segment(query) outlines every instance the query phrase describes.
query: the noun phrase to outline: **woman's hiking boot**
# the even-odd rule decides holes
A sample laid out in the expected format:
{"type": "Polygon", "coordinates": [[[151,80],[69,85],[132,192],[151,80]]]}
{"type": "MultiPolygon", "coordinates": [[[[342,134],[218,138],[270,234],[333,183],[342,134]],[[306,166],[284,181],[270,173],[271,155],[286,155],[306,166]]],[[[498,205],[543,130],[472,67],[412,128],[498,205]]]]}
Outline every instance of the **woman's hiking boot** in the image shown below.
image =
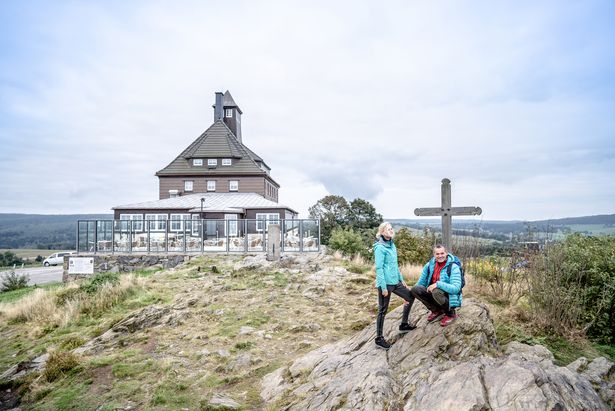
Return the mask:
{"type": "Polygon", "coordinates": [[[376,347],[381,348],[387,350],[391,347],[391,344],[388,343],[384,338],[385,337],[377,337],[375,340],[376,347]]]}
{"type": "Polygon", "coordinates": [[[399,327],[399,332],[402,333],[407,333],[413,330],[417,327],[415,326],[410,325],[407,323],[401,323],[399,327]]]}

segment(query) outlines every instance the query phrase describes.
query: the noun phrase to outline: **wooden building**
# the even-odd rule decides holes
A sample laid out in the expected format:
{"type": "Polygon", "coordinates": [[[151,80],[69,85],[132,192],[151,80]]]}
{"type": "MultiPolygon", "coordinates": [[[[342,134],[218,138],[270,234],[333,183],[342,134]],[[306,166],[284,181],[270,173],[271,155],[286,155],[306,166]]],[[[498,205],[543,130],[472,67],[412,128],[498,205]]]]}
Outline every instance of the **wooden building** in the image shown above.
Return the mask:
{"type": "Polygon", "coordinates": [[[115,220],[169,220],[173,221],[200,219],[256,219],[271,222],[283,219],[295,219],[298,213],[290,207],[278,203],[278,191],[280,186],[270,175],[271,170],[264,160],[243,143],[241,127],[241,119],[242,111],[233,99],[230,93],[215,92],[214,123],[165,167],[156,173],[159,180],[159,200],[113,207],[115,220]]]}

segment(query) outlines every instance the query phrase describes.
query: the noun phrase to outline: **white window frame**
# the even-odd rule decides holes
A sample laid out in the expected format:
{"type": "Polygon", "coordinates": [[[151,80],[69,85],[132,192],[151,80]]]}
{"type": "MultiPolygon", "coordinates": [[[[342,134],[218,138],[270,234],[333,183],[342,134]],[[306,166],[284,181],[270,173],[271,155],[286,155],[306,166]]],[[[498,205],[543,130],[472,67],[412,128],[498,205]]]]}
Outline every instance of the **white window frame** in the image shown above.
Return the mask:
{"type": "Polygon", "coordinates": [[[193,166],[203,166],[203,159],[193,159],[193,166]]]}
{"type": "Polygon", "coordinates": [[[207,180],[207,191],[215,191],[216,189],[216,181],[214,180],[207,180]]]}
{"type": "MultiPolygon", "coordinates": [[[[133,221],[132,225],[134,233],[135,232],[142,232],[143,230],[143,214],[120,214],[120,220],[127,221],[133,221]]],[[[124,228],[122,226],[122,230],[126,230],[126,232],[129,228],[129,224],[127,222],[124,228]]],[[[123,226],[125,224],[124,223],[120,224],[123,226]]]]}
{"type": "Polygon", "coordinates": [[[191,218],[191,233],[193,237],[196,236],[200,237],[201,232],[200,227],[202,223],[200,215],[196,214],[192,214],[190,220],[191,218]]]}
{"type": "Polygon", "coordinates": [[[170,231],[176,232],[180,232],[184,230],[184,223],[186,220],[190,220],[190,214],[170,214],[170,231]]]}
{"type": "Polygon", "coordinates": [[[208,159],[207,162],[208,166],[217,166],[217,159],[208,159]]]}
{"type": "Polygon", "coordinates": [[[256,213],[256,231],[261,232],[268,227],[269,224],[279,224],[280,218],[279,213],[256,213]]]}
{"type": "Polygon", "coordinates": [[[238,191],[239,187],[239,181],[237,180],[229,180],[229,191],[238,191]]]}
{"type": "Polygon", "coordinates": [[[168,214],[145,214],[145,220],[154,223],[150,223],[150,232],[156,232],[165,231],[168,218],[168,214]]]}
{"type": "Polygon", "coordinates": [[[233,117],[232,113],[233,115],[233,111],[234,110],[226,108],[228,109],[225,109],[225,118],[231,118],[233,117]]]}
{"type": "MultiPolygon", "coordinates": [[[[228,228],[228,236],[232,237],[236,237],[238,234],[238,215],[236,214],[226,214],[224,216],[225,222],[225,232],[226,230],[227,226],[228,228]]],[[[227,234],[226,231],[225,236],[227,234]]]]}
{"type": "Polygon", "coordinates": [[[232,164],[232,160],[229,158],[225,158],[223,159],[222,160],[222,166],[231,166],[232,164]]]}
{"type": "Polygon", "coordinates": [[[192,180],[185,180],[184,183],[184,191],[187,192],[192,192],[194,188],[194,181],[192,180]]]}

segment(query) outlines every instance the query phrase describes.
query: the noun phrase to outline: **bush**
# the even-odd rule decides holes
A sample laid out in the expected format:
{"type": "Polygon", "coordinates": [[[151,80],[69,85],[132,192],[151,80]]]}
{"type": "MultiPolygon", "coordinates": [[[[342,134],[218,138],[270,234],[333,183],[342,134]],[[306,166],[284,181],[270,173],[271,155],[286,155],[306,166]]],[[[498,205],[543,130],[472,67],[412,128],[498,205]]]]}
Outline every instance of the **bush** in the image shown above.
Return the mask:
{"type": "Polygon", "coordinates": [[[25,274],[18,274],[14,270],[2,275],[2,284],[0,290],[2,292],[15,290],[25,288],[28,286],[29,276],[25,274]]]}
{"type": "Polygon", "coordinates": [[[561,243],[555,244],[533,258],[530,265],[529,284],[529,296],[536,322],[549,330],[560,333],[564,330],[575,329],[584,332],[591,338],[604,343],[615,343],[615,237],[586,237],[576,234],[568,237],[561,243]]]}
{"type": "Polygon", "coordinates": [[[83,283],[80,287],[81,290],[89,294],[93,294],[97,292],[104,285],[108,283],[115,284],[119,282],[119,274],[115,273],[106,272],[100,273],[91,278],[89,281],[83,283]]]}
{"type": "Polygon", "coordinates": [[[434,245],[435,239],[433,235],[429,235],[426,233],[420,237],[412,235],[408,229],[402,228],[395,234],[394,241],[397,249],[398,257],[398,263],[401,265],[405,263],[418,264],[424,264],[431,258],[433,253],[432,249],[434,245]]]}
{"type": "Polygon", "coordinates": [[[0,267],[2,266],[9,267],[7,266],[12,266],[16,264],[21,264],[23,263],[23,259],[22,259],[12,252],[11,251],[7,251],[3,253],[0,253],[0,267]]]}
{"type": "Polygon", "coordinates": [[[347,229],[337,228],[332,231],[329,241],[329,246],[334,250],[338,250],[346,256],[351,256],[357,254],[361,254],[365,253],[367,249],[363,242],[361,234],[356,232],[352,229],[347,229]]]}

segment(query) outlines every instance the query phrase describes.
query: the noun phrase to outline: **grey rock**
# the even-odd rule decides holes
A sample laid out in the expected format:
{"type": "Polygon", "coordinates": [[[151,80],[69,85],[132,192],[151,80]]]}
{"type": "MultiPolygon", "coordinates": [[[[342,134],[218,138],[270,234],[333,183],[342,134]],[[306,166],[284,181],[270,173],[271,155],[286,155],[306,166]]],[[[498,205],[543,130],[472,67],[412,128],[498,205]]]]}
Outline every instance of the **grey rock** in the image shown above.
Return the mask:
{"type": "Polygon", "coordinates": [[[10,367],[5,372],[0,375],[0,382],[10,381],[14,381],[35,372],[41,372],[45,366],[49,357],[49,354],[43,354],[30,361],[24,361],[10,367]]]}
{"type": "Polygon", "coordinates": [[[249,326],[242,326],[239,331],[239,335],[247,335],[252,333],[253,331],[254,333],[254,328],[249,326]]]}
{"type": "Polygon", "coordinates": [[[567,368],[574,372],[582,372],[586,369],[588,362],[588,361],[585,357],[581,357],[579,358],[568,365],[567,368]]]}
{"type": "MultiPolygon", "coordinates": [[[[544,347],[514,343],[507,345],[502,352],[497,346],[493,324],[486,306],[467,298],[456,322],[444,328],[437,323],[426,323],[427,310],[418,302],[413,306],[410,322],[417,325],[417,329],[405,335],[399,335],[397,327],[401,319],[402,306],[388,314],[385,323],[385,337],[394,344],[388,352],[374,347],[375,328],[373,324],[349,338],[314,350],[298,358],[291,364],[266,375],[262,380],[261,397],[267,406],[277,405],[289,410],[369,410],[392,409],[415,410],[438,409],[473,410],[608,410],[609,386],[604,388],[602,398],[586,377],[567,368],[554,365],[552,354],[544,347]],[[289,401],[284,404],[275,403],[282,396],[289,401]]],[[[609,378],[611,368],[601,360],[596,364],[594,373],[604,380],[609,378]]]]}
{"type": "Polygon", "coordinates": [[[209,402],[209,406],[215,409],[226,409],[233,410],[241,408],[240,404],[229,397],[219,394],[214,394],[209,402]]]}
{"type": "Polygon", "coordinates": [[[226,358],[231,356],[229,355],[231,355],[229,351],[225,349],[221,349],[217,351],[217,354],[221,357],[226,358]]]}

